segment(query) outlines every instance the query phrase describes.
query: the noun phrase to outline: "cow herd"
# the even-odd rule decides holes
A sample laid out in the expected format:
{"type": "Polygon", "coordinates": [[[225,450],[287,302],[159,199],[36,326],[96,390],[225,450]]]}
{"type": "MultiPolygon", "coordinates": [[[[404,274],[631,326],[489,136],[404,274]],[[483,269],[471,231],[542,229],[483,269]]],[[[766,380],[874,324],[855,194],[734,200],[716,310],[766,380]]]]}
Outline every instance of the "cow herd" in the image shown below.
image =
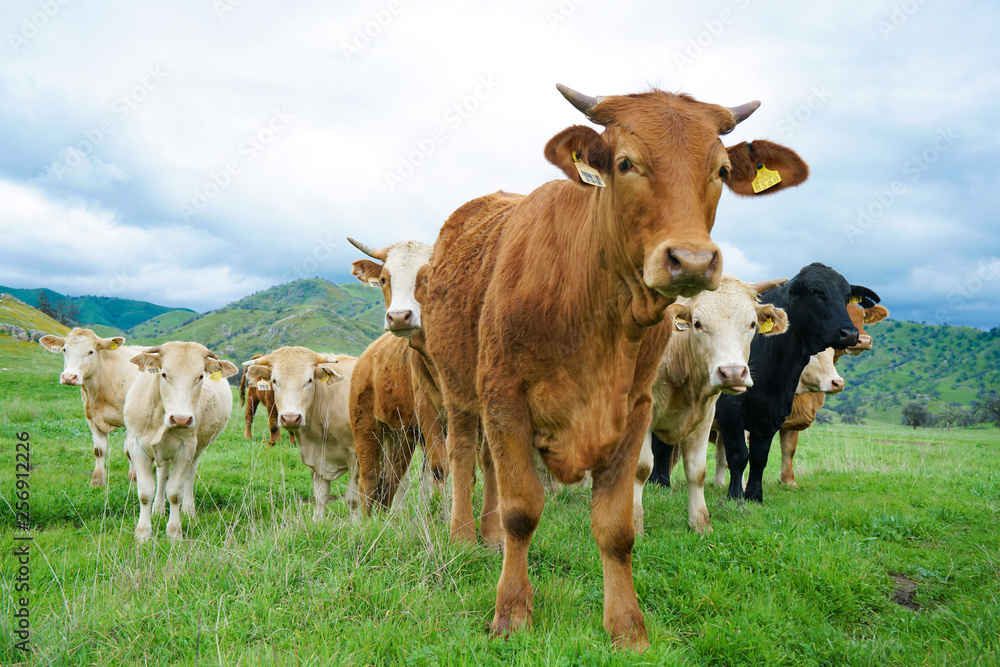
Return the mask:
{"type": "MultiPolygon", "coordinates": [[[[257,404],[265,405],[273,444],[281,428],[293,433],[303,461],[312,472],[315,520],[323,520],[333,478],[349,473],[347,504],[365,514],[399,504],[415,449],[423,447],[423,488],[441,494],[450,475],[450,536],[453,541],[478,541],[472,494],[478,462],[483,483],[478,537],[504,554],[491,631],[502,637],[531,624],[532,594],[526,555],[547,495],[538,467],[563,485],[589,479],[592,489],[591,528],[599,549],[604,574],[604,626],[617,644],[640,649],[648,644],[631,574],[634,536],[643,531],[642,490],[648,478],[667,485],[672,464],[680,458],[687,479],[689,527],[701,533],[712,530],[704,495],[708,442],[717,443],[716,485],[730,469],[729,497],[762,502],[762,476],[773,435],[781,431],[782,483],[795,485],[792,463],[799,430],[809,427],[826,394],[845,387],[832,362],[844,351],[854,355],[872,346],[862,327],[888,315],[875,293],[821,264],[810,264],[790,279],[751,284],[723,274],[721,253],[710,237],[722,189],[753,198],[802,184],[809,168],[791,149],[760,139],[725,147],[720,139],[757,108],[757,101],[729,108],[657,90],[636,95],[589,97],[560,85],[561,94],[604,132],[576,125],[554,135],[543,154],[569,178],[544,184],[525,196],[500,191],[466,203],[447,218],[433,247],[410,240],[378,249],[350,239],[365,256],[351,265],[357,279],[382,289],[385,299],[384,333],[356,359],[287,346],[245,360],[240,392],[247,399],[247,436],[257,404]]],[[[80,386],[96,459],[91,485],[104,485],[108,432],[125,426],[125,449],[140,502],[136,539],[151,537],[150,514],[170,507],[167,535],[181,536],[180,512],[195,514],[193,485],[200,454],[225,427],[234,401],[224,379],[239,370],[198,343],[174,341],[145,349],[76,328],[65,337],[45,336],[40,344],[65,356],[61,384],[80,386]]]]}

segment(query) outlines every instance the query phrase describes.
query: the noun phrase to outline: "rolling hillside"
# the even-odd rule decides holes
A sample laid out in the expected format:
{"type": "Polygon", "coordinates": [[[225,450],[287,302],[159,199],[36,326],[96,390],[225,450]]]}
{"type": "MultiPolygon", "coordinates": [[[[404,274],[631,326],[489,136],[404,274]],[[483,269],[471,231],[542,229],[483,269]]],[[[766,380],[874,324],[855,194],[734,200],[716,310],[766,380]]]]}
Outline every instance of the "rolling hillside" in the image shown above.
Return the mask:
{"type": "Polygon", "coordinates": [[[383,301],[381,291],[371,288],[336,285],[320,278],[280,285],[252,295],[202,316],[189,316],[183,320],[179,313],[167,313],[135,327],[130,333],[130,341],[139,344],[154,344],[170,340],[192,340],[202,343],[220,355],[238,363],[253,356],[285,345],[300,345],[320,351],[358,355],[382,333],[383,301]]]}
{"type": "Polygon", "coordinates": [[[827,404],[835,409],[853,405],[868,410],[870,417],[879,421],[899,421],[900,408],[912,400],[927,400],[932,413],[949,402],[969,406],[979,392],[1000,388],[1000,327],[986,332],[966,327],[925,325],[909,322],[886,321],[867,329],[873,339],[873,349],[857,357],[844,357],[837,367],[847,382],[847,387],[841,395],[828,397],[827,404]]]}
{"type": "MultiPolygon", "coordinates": [[[[20,300],[14,295],[14,300],[0,296],[0,324],[12,324],[27,330],[33,329],[55,334],[62,335],[68,332],[69,328],[20,300]]],[[[0,288],[0,295],[11,293],[4,288],[0,288]]]]}
{"type": "Polygon", "coordinates": [[[113,335],[117,332],[126,331],[135,326],[150,319],[172,311],[186,312],[189,318],[198,314],[188,309],[178,309],[137,300],[92,296],[69,297],[46,288],[32,289],[19,289],[0,286],[0,293],[9,293],[32,307],[37,307],[40,293],[45,293],[50,302],[69,298],[79,310],[82,325],[91,328],[94,324],[111,328],[98,331],[103,335],[113,335]]]}

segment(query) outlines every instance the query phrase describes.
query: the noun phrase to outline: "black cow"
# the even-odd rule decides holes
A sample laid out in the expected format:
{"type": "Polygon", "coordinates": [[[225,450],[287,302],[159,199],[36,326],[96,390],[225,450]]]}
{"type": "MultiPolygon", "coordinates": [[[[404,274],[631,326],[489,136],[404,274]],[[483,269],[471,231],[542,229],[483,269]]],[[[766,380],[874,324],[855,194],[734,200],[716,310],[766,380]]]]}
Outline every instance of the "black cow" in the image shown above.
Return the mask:
{"type": "Polygon", "coordinates": [[[716,407],[716,417],[725,446],[730,476],[729,497],[763,502],[762,477],[773,438],[790,412],[799,378],[810,357],[828,347],[843,349],[857,344],[859,333],[847,314],[846,306],[850,299],[859,299],[862,307],[869,308],[879,302],[879,296],[865,287],[851,285],[836,271],[817,262],[805,267],[789,282],[760,294],[760,301],[785,308],[790,325],[783,336],[756,336],[752,342],[749,363],[754,383],[746,392],[738,395],[721,395],[716,407]],[[750,470],[745,493],[742,484],[742,475],[749,459],[750,470]],[[748,453],[744,431],[751,433],[748,453]]]}

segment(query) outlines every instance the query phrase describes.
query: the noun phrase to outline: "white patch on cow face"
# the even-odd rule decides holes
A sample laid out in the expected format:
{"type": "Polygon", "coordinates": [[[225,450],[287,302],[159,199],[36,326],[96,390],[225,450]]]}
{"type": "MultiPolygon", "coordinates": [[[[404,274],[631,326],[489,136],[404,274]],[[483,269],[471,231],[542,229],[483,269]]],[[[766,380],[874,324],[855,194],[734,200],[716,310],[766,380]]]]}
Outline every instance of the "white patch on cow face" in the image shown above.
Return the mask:
{"type": "Polygon", "coordinates": [[[98,363],[98,338],[88,332],[81,333],[74,331],[68,334],[62,349],[64,357],[64,367],[60,377],[60,384],[75,386],[82,386],[85,380],[96,373],[98,363]]]}
{"type": "Polygon", "coordinates": [[[718,291],[704,292],[688,300],[678,299],[678,303],[686,302],[690,305],[692,316],[690,333],[692,337],[693,352],[697,361],[708,375],[712,388],[730,393],[740,393],[753,385],[747,364],[752,340],[757,328],[757,314],[750,293],[743,289],[727,289],[728,276],[723,281],[718,291]]]}
{"type": "Polygon", "coordinates": [[[837,371],[834,364],[835,349],[827,348],[821,352],[812,356],[800,376],[796,390],[796,394],[820,392],[830,394],[838,393],[843,390],[845,384],[843,379],[837,371]]]}
{"type": "Polygon", "coordinates": [[[164,413],[164,426],[171,428],[191,429],[196,427],[197,408],[207,375],[204,360],[200,354],[194,357],[186,354],[178,358],[173,355],[166,355],[161,361],[158,378],[160,398],[164,413]]]}
{"type": "Polygon", "coordinates": [[[270,380],[280,427],[288,429],[295,429],[305,426],[308,407],[313,403],[315,392],[315,363],[299,364],[278,362],[272,362],[270,380]]]}
{"type": "Polygon", "coordinates": [[[392,300],[387,305],[384,326],[385,330],[401,336],[410,336],[415,329],[421,328],[420,306],[415,297],[417,276],[421,266],[429,262],[432,249],[429,245],[413,241],[406,241],[394,245],[390,248],[384,266],[385,271],[390,277],[389,291],[392,300]]]}

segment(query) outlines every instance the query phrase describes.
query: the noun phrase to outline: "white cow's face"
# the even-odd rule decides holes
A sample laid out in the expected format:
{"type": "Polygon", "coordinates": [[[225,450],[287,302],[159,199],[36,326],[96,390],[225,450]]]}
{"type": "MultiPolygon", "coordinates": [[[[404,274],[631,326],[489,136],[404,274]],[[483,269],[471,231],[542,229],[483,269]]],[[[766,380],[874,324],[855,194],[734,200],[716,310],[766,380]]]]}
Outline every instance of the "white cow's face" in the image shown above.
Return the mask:
{"type": "Polygon", "coordinates": [[[800,376],[799,382],[796,390],[796,394],[819,392],[830,394],[836,394],[843,390],[845,385],[844,379],[840,376],[835,367],[834,362],[835,348],[828,348],[823,351],[811,357],[807,365],[800,376]]]}
{"type": "Polygon", "coordinates": [[[89,329],[74,328],[65,338],[48,335],[38,341],[50,351],[63,353],[64,365],[60,378],[60,385],[82,386],[87,379],[98,376],[103,353],[114,350],[123,345],[125,339],[121,337],[101,338],[89,329]]]}
{"type": "Polygon", "coordinates": [[[673,335],[687,336],[692,357],[708,376],[713,389],[732,394],[741,393],[753,385],[748,363],[751,341],[762,327],[766,336],[783,333],[787,327],[787,318],[784,311],[769,304],[758,304],[752,286],[725,275],[719,289],[713,292],[703,292],[690,299],[680,298],[668,308],[674,327],[673,335]]]}
{"type": "Polygon", "coordinates": [[[354,261],[354,273],[360,280],[381,288],[385,299],[386,309],[384,320],[384,329],[402,337],[408,337],[421,327],[420,304],[417,299],[419,281],[423,279],[421,268],[428,265],[432,249],[429,245],[413,241],[405,241],[389,247],[385,262],[381,264],[367,260],[354,261]]]}
{"type": "Polygon", "coordinates": [[[190,429],[196,427],[197,408],[205,382],[219,381],[239,371],[231,362],[218,360],[214,354],[200,344],[187,342],[170,342],[150,349],[131,360],[143,371],[155,376],[160,404],[164,410],[163,427],[170,429],[190,429]]]}
{"type": "Polygon", "coordinates": [[[308,412],[314,400],[318,384],[326,383],[335,384],[347,378],[334,369],[339,360],[335,356],[319,354],[303,347],[285,347],[262,357],[245,363],[250,381],[267,381],[273,393],[280,426],[289,430],[294,430],[305,426],[308,412]]]}

